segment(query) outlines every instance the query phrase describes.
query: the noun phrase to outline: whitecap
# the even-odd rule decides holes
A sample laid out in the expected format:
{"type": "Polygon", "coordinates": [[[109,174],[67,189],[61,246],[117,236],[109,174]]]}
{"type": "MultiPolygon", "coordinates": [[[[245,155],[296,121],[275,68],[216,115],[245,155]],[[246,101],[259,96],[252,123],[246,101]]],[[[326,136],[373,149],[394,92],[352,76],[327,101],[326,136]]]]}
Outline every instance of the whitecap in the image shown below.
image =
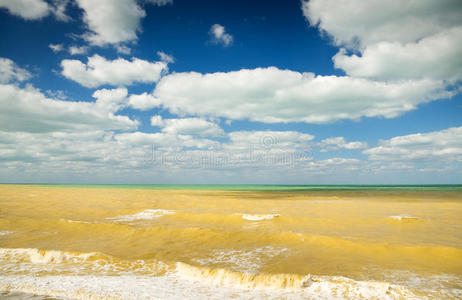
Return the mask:
{"type": "Polygon", "coordinates": [[[0,236],[8,235],[13,233],[16,231],[10,231],[6,230],[4,231],[0,231],[0,236]]]}
{"type": "Polygon", "coordinates": [[[421,218],[413,216],[407,215],[393,215],[395,216],[391,216],[387,217],[389,218],[400,221],[407,220],[417,220],[421,218]]]}
{"type": "Polygon", "coordinates": [[[280,214],[244,214],[243,213],[242,218],[249,221],[257,221],[270,220],[280,216],[280,214]]]}
{"type": "Polygon", "coordinates": [[[123,215],[115,217],[107,218],[107,219],[116,221],[120,222],[124,222],[140,220],[151,220],[157,218],[159,218],[165,215],[170,215],[175,214],[175,212],[171,210],[159,209],[147,209],[143,211],[135,214],[125,215],[123,215]]]}

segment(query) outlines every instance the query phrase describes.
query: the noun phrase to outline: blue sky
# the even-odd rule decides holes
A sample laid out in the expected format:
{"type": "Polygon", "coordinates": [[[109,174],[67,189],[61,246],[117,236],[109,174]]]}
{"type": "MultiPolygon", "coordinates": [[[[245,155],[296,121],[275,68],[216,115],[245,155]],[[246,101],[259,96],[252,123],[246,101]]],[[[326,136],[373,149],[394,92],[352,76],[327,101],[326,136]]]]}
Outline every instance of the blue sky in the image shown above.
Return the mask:
{"type": "Polygon", "coordinates": [[[2,37],[0,48],[0,182],[106,183],[208,183],[357,184],[460,183],[462,154],[462,100],[460,83],[462,78],[462,5],[457,0],[389,1],[271,1],[89,0],[20,0],[0,2],[0,26],[2,37]]]}

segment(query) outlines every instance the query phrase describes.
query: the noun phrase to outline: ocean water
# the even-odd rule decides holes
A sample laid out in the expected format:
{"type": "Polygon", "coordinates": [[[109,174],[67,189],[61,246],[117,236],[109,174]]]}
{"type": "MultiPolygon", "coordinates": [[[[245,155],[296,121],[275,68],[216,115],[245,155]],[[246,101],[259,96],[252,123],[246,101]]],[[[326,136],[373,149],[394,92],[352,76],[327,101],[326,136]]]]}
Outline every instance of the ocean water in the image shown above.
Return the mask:
{"type": "Polygon", "coordinates": [[[173,186],[117,185],[93,186],[71,185],[0,185],[0,298],[15,299],[345,299],[462,299],[462,186],[173,186]]]}

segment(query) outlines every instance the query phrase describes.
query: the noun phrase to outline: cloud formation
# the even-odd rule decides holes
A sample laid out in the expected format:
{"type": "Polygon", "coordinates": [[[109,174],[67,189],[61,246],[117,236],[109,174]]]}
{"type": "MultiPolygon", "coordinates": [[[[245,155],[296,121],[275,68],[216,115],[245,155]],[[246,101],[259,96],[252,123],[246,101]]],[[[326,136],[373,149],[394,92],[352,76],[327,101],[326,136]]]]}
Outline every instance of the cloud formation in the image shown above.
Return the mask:
{"type": "Polygon", "coordinates": [[[0,0],[0,8],[6,8],[9,12],[9,13],[20,17],[26,20],[36,20],[45,17],[50,13],[50,8],[46,1],[40,0],[13,0],[15,1],[7,0],[0,0]]]}
{"type": "Polygon", "coordinates": [[[151,62],[132,57],[131,61],[120,58],[110,61],[96,54],[88,58],[86,65],[79,60],[70,60],[68,59],[61,61],[62,74],[67,78],[77,82],[83,86],[90,88],[94,88],[102,85],[123,86],[130,85],[136,82],[146,83],[150,83],[158,81],[163,73],[167,72],[168,68],[167,63],[163,62],[151,62]]]}
{"type": "Polygon", "coordinates": [[[401,161],[426,160],[427,162],[436,160],[453,161],[462,162],[462,127],[454,127],[443,130],[425,133],[420,133],[394,137],[393,139],[379,141],[379,146],[362,151],[368,155],[370,160],[401,161]]]}
{"type": "Polygon", "coordinates": [[[157,126],[162,127],[162,132],[170,134],[191,135],[210,136],[215,137],[224,136],[224,131],[216,124],[212,122],[199,118],[181,118],[163,119],[160,115],[151,117],[151,126],[157,126]]]}
{"type": "Polygon", "coordinates": [[[29,79],[32,75],[25,69],[19,67],[16,63],[9,59],[0,57],[0,83],[3,83],[1,84],[17,81],[24,81],[29,79]]]}
{"type": "Polygon", "coordinates": [[[316,26],[324,33],[331,37],[336,45],[346,47],[338,52],[333,59],[336,68],[342,69],[350,76],[370,78],[377,80],[393,80],[430,78],[436,80],[446,80],[452,83],[462,80],[462,63],[459,59],[462,55],[462,3],[456,0],[388,1],[375,0],[369,1],[352,0],[354,1],[312,0],[302,2],[303,13],[312,26],[316,26]],[[349,48],[360,52],[350,54],[349,48]]]}
{"type": "MultiPolygon", "coordinates": [[[[77,0],[77,3],[84,12],[83,19],[89,30],[83,37],[86,40],[93,45],[102,46],[109,44],[116,45],[123,43],[132,42],[137,39],[137,34],[140,30],[140,20],[146,16],[146,12],[138,4],[136,0],[100,0],[96,1],[90,0],[77,0]]],[[[146,0],[143,2],[161,6],[171,4],[173,0],[146,0]]],[[[126,47],[121,50],[126,49],[123,53],[127,53],[126,47]]]]}
{"type": "Polygon", "coordinates": [[[462,18],[461,2],[457,0],[432,0],[410,1],[392,0],[386,1],[374,0],[368,1],[356,0],[348,1],[326,0],[311,0],[302,2],[302,12],[312,26],[318,26],[321,31],[331,36],[336,45],[357,48],[362,48],[382,42],[396,42],[404,44],[414,42],[460,25],[462,18]]]}
{"type": "Polygon", "coordinates": [[[344,137],[331,137],[333,138],[329,138],[325,139],[318,143],[318,145],[322,148],[321,152],[332,151],[337,151],[343,149],[345,149],[350,150],[368,148],[366,147],[368,146],[366,142],[361,142],[357,141],[353,142],[347,142],[344,137]]]}
{"type": "Polygon", "coordinates": [[[15,15],[22,18],[26,20],[38,20],[43,18],[49,15],[50,13],[54,15],[57,20],[62,21],[69,21],[70,17],[65,14],[66,7],[68,3],[68,0],[53,0],[50,4],[45,1],[41,0],[0,0],[0,8],[6,8],[10,14],[15,15]]]}
{"type": "Polygon", "coordinates": [[[225,27],[219,24],[216,24],[212,25],[209,31],[209,34],[213,43],[220,44],[224,46],[225,47],[230,46],[233,42],[234,39],[233,36],[226,32],[226,31],[225,27]]]}
{"type": "Polygon", "coordinates": [[[97,91],[92,95],[96,98],[96,102],[80,102],[66,101],[48,98],[37,89],[29,86],[23,89],[13,85],[2,85],[0,87],[0,128],[4,131],[37,133],[38,132],[69,131],[92,130],[125,130],[136,129],[139,123],[124,116],[114,114],[120,109],[120,101],[123,100],[127,93],[125,89],[107,90],[101,90],[97,91]]]}
{"type": "Polygon", "coordinates": [[[440,98],[450,97],[452,93],[445,91],[442,82],[424,79],[416,81],[380,82],[346,76],[316,76],[311,73],[302,73],[270,67],[269,68],[245,69],[231,72],[202,74],[194,72],[182,73],[175,73],[165,76],[158,82],[153,94],[159,104],[176,114],[219,117],[235,120],[247,119],[260,122],[271,123],[303,122],[320,124],[329,123],[344,119],[357,120],[363,117],[381,117],[392,118],[414,109],[420,104],[440,98]]]}

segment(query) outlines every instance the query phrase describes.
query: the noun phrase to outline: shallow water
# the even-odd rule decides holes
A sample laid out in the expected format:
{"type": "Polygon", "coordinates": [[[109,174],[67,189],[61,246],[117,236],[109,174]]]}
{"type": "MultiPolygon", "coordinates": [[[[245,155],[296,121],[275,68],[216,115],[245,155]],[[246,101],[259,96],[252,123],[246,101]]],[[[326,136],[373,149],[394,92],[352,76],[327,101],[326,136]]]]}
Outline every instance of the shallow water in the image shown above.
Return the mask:
{"type": "Polygon", "coordinates": [[[92,186],[0,185],[0,289],[3,297],[14,299],[16,293],[26,293],[35,299],[50,297],[88,299],[154,299],[241,298],[245,299],[354,298],[398,299],[403,298],[462,298],[462,190],[455,186],[444,187],[346,188],[297,189],[285,188],[232,189],[222,190],[206,188],[189,190],[182,187],[174,189],[148,188],[144,186],[92,186]]]}

